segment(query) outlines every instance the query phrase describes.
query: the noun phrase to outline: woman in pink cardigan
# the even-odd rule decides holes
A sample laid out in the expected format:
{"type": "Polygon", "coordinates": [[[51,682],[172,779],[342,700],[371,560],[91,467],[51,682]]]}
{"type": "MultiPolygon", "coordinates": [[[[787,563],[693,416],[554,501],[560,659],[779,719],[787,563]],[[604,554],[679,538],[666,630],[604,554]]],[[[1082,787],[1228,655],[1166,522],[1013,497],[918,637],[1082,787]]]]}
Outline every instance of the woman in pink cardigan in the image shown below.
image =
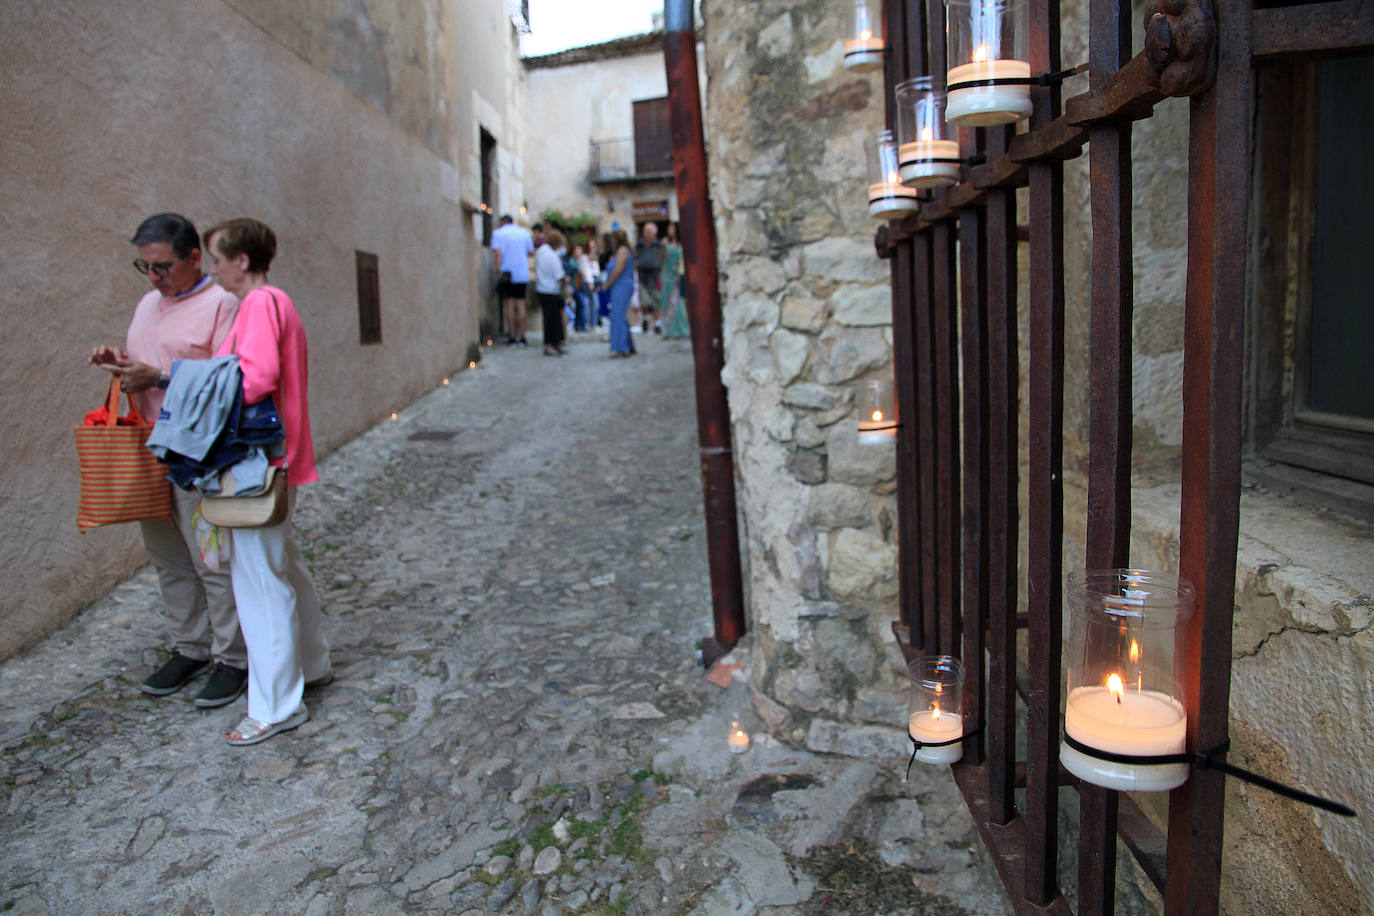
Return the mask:
{"type": "MultiPolygon", "coordinates": [[[[294,538],[290,515],[281,524],[269,527],[232,529],[231,579],[248,656],[248,715],[225,736],[231,745],[254,744],[304,723],[310,716],[303,699],[304,688],[332,681],[330,654],[322,634],[319,596],[294,538]]],[[[317,481],[308,408],[307,342],[301,319],[288,295],[267,283],[267,272],[276,251],[275,235],[267,225],[252,219],[232,219],[209,228],[204,237],[209,269],[224,287],[242,299],[236,321],[215,355],[238,354],[243,380],[243,404],[253,403],[271,395],[285,427],[285,458],[272,463],[286,468],[290,506],[294,507],[296,486],[317,481]]]]}

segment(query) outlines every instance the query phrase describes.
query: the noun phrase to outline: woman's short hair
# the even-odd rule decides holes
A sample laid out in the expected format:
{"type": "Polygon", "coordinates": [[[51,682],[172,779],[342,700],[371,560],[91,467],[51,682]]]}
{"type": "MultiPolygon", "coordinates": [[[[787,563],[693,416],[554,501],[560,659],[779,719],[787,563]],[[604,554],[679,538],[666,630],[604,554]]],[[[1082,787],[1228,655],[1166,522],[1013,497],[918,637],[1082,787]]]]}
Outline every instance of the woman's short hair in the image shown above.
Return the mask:
{"type": "Polygon", "coordinates": [[[264,223],[250,218],[235,218],[217,224],[204,231],[203,237],[224,255],[232,258],[244,253],[248,258],[248,271],[256,273],[266,273],[276,253],[276,238],[272,229],[264,223]]]}
{"type": "Polygon", "coordinates": [[[557,250],[563,247],[565,243],[565,239],[562,233],[556,229],[550,229],[546,232],[545,239],[546,243],[552,248],[557,250]]]}

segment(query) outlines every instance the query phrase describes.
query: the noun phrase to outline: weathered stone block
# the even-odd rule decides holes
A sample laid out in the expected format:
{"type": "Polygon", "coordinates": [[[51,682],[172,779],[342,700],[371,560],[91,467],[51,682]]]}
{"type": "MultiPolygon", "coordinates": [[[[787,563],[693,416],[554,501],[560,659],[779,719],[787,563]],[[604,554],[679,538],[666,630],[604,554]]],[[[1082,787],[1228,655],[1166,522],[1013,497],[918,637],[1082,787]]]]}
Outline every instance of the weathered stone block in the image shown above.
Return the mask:
{"type": "Polygon", "coordinates": [[[852,485],[837,483],[827,483],[811,488],[807,493],[806,517],[808,522],[818,529],[827,530],[842,528],[865,528],[873,522],[873,511],[869,499],[864,491],[852,485]]]}
{"type": "Polygon", "coordinates": [[[886,367],[890,361],[890,346],[880,328],[842,329],[831,326],[822,333],[817,345],[817,357],[812,375],[816,381],[826,384],[838,384],[852,381],[874,370],[886,367]]]}
{"type": "Polygon", "coordinates": [[[875,726],[854,726],[823,719],[812,720],[806,739],[807,747],[815,752],[840,754],[852,757],[879,760],[886,758],[903,758],[910,753],[910,744],[903,729],[875,726]]]}
{"type": "MultiPolygon", "coordinates": [[[[889,293],[890,269],[888,263],[877,258],[871,241],[853,237],[831,237],[803,247],[801,253],[803,269],[809,274],[830,278],[838,282],[880,287],[885,294],[889,293]]],[[[890,321],[890,307],[886,320],[890,321]]]]}
{"type": "Polygon", "coordinates": [[[895,475],[896,455],[892,446],[864,445],[858,442],[856,424],[835,424],[828,437],[826,448],[830,464],[830,481],[861,486],[868,486],[892,479],[895,475]]]}
{"type": "Polygon", "coordinates": [[[830,298],[834,321],[842,325],[855,326],[881,326],[891,323],[891,290],[886,287],[872,287],[849,284],[839,287],[830,298]]]}
{"type": "Polygon", "coordinates": [[[843,528],[831,534],[828,569],[830,591],[838,598],[891,600],[897,596],[896,564],[897,552],[895,545],[886,543],[873,534],[853,528],[843,528]]]}
{"type": "Polygon", "coordinates": [[[804,292],[794,290],[786,296],[781,306],[780,322],[782,326],[815,334],[823,329],[829,316],[827,303],[804,292]]]}
{"type": "Polygon", "coordinates": [[[776,378],[780,384],[787,385],[796,379],[801,372],[809,356],[811,339],[808,335],[802,334],[782,329],[773,332],[769,339],[769,347],[776,373],[776,378]]]}
{"type": "Polygon", "coordinates": [[[826,455],[822,452],[806,449],[797,449],[788,456],[787,467],[790,474],[798,481],[805,484],[819,484],[825,482],[827,473],[827,462],[826,455]]]}
{"type": "Polygon", "coordinates": [[[813,410],[827,410],[835,406],[841,397],[838,393],[824,386],[807,382],[801,382],[790,385],[783,390],[782,403],[792,406],[813,410]]]}

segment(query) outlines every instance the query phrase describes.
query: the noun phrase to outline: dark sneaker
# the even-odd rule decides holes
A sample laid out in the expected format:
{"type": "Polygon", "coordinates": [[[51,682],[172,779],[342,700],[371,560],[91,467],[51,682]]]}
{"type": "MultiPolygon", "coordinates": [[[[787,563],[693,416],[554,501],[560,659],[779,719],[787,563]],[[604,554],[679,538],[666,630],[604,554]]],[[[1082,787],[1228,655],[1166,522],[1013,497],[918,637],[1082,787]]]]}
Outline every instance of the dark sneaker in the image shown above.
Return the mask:
{"type": "Polygon", "coordinates": [[[214,708],[226,705],[239,697],[246,690],[247,670],[216,662],[206,685],[194,701],[194,705],[201,708],[214,708]]]}
{"type": "Polygon", "coordinates": [[[174,652],[166,663],[144,681],[140,688],[145,693],[156,696],[169,695],[179,690],[208,663],[204,660],[195,660],[174,652]]]}

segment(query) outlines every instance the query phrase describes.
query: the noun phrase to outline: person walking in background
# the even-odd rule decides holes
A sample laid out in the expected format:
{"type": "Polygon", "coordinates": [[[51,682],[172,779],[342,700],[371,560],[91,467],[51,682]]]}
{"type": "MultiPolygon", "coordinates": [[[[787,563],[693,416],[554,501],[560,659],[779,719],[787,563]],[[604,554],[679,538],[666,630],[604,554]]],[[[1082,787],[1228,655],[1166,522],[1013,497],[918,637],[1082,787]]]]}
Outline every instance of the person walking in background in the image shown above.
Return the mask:
{"type": "Polygon", "coordinates": [[[535,250],[532,233],[514,224],[513,219],[508,213],[500,218],[500,227],[492,233],[491,244],[496,268],[503,287],[505,315],[507,330],[507,346],[525,346],[527,284],[529,280],[529,257],[535,250]]]}
{"type": "Polygon", "coordinates": [[[600,268],[598,263],[599,249],[599,240],[593,235],[588,239],[586,248],[579,258],[579,271],[582,277],[582,288],[584,293],[587,330],[597,328],[601,325],[598,297],[599,286],[598,281],[600,268]]]}
{"type": "Polygon", "coordinates": [[[654,222],[646,222],[642,229],[642,235],[635,249],[636,267],[639,281],[638,290],[643,332],[648,333],[652,321],[656,331],[661,332],[661,326],[658,322],[656,313],[660,295],[660,275],[663,262],[663,245],[657,240],[658,228],[654,222]]]}
{"type": "MultiPolygon", "coordinates": [[[[95,348],[87,361],[119,376],[121,388],[130,395],[145,418],[157,418],[174,360],[209,358],[226,337],[238,311],[238,299],[202,272],[201,239],[193,224],[179,213],[159,213],[144,220],[130,240],[138,252],[133,266],[154,286],[137,304],[123,351],[107,346],[95,348]]],[[[245,691],[248,663],[228,571],[210,570],[202,559],[193,518],[200,497],[167,484],[172,490],[175,523],[148,521],[139,522],[146,552],[156,571],[171,629],[171,657],[141,684],[142,692],[159,697],[177,692],[208,664],[214,662],[209,679],[194,701],[196,707],[213,708],[230,703],[245,691]]]]}
{"type": "Polygon", "coordinates": [[[664,339],[687,338],[690,333],[685,301],[682,295],[683,259],[683,250],[678,240],[677,223],[669,223],[665,237],[663,264],[660,276],[661,294],[661,320],[664,339]]]}
{"type": "Polygon", "coordinates": [[[613,257],[609,260],[605,285],[610,291],[610,356],[622,358],[632,356],[636,352],[631,335],[628,320],[630,302],[635,290],[635,256],[629,246],[628,237],[624,230],[617,229],[612,234],[612,245],[613,257]]]}
{"type": "MultiPolygon", "coordinates": [[[[329,650],[322,633],[320,599],[293,533],[290,510],[285,520],[274,526],[231,529],[232,582],[249,659],[248,714],[225,737],[233,745],[251,745],[303,724],[310,716],[302,697],[306,687],[326,684],[333,679],[329,650]]],[[[285,430],[285,458],[272,462],[287,469],[289,509],[294,510],[296,487],[318,481],[308,407],[308,359],[306,335],[299,314],[286,292],[268,284],[268,270],[276,252],[276,236],[268,226],[253,219],[234,219],[213,226],[205,235],[211,270],[229,290],[242,298],[238,316],[215,356],[237,355],[242,375],[244,405],[272,397],[285,430]]]]}
{"type": "Polygon", "coordinates": [[[558,251],[565,241],[558,230],[552,229],[547,231],[542,243],[535,252],[536,293],[539,299],[544,323],[544,355],[549,356],[562,356],[564,336],[562,286],[565,276],[565,268],[558,251]]]}
{"type": "Polygon", "coordinates": [[[578,330],[587,331],[599,326],[595,299],[596,279],[595,257],[597,241],[594,236],[587,241],[587,246],[577,245],[573,247],[573,254],[576,264],[576,275],[574,279],[574,294],[577,300],[577,315],[580,326],[578,330]]]}

